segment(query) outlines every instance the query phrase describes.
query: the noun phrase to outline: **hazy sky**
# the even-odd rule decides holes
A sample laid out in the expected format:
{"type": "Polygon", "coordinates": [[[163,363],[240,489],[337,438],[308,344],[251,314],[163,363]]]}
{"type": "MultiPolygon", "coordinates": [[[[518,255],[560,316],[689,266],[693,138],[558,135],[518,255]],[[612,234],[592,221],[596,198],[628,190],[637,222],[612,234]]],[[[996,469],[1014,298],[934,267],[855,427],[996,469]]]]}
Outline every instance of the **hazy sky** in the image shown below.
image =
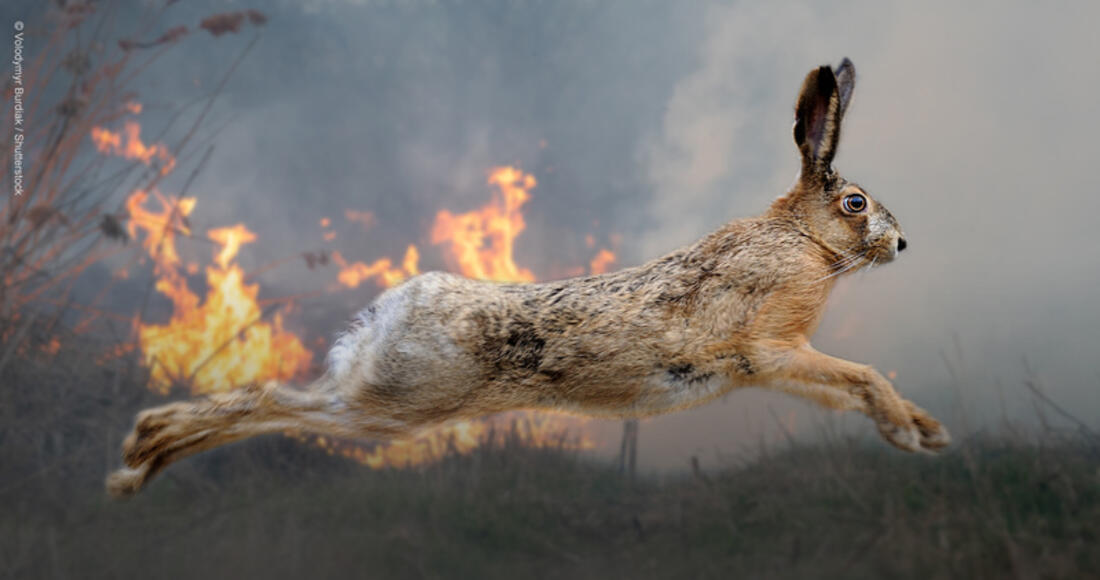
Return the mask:
{"type": "MultiPolygon", "coordinates": [[[[1022,355],[1042,373],[1054,395],[1092,422],[1100,409],[1100,306],[1096,303],[1100,281],[1100,196],[1095,167],[1100,154],[1100,3],[960,2],[710,3],[543,1],[480,3],[442,1],[187,2],[172,6],[167,21],[190,23],[211,12],[257,7],[271,17],[260,40],[226,90],[216,114],[229,122],[218,140],[216,154],[192,188],[199,199],[194,222],[206,228],[243,221],[264,240],[242,251],[242,263],[256,265],[306,249],[333,248],[356,260],[399,255],[409,242],[425,247],[436,210],[466,211],[487,201],[486,171],[494,165],[517,164],[540,180],[525,213],[529,228],[518,241],[518,261],[543,277],[556,277],[592,258],[583,238],[621,236],[619,265],[638,264],[700,237],[726,220],[761,212],[793,182],[799,161],[790,134],[795,93],[809,68],[851,57],[858,71],[858,85],[846,121],[837,167],[889,206],[907,232],[910,248],[895,264],[842,282],[815,342],[821,350],[898,372],[898,388],[925,406],[944,412],[960,394],[948,389],[947,361],[961,358],[962,397],[974,405],[995,400],[998,383],[1013,407],[1020,407],[1022,355]],[[364,234],[346,228],[332,245],[322,243],[319,218],[340,216],[346,207],[374,212],[379,224],[364,234]]],[[[728,450],[761,429],[775,429],[768,405],[781,417],[797,408],[800,423],[826,415],[778,397],[738,393],[710,407],[646,422],[641,429],[645,465],[680,465],[690,453],[728,450]]],[[[244,44],[244,38],[213,39],[195,33],[149,76],[142,96],[154,120],[159,105],[178,104],[195,95],[195,82],[210,83],[244,44]]],[[[320,335],[372,297],[375,287],[306,302],[297,323],[320,335]]],[[[264,279],[266,295],[318,289],[318,279],[299,267],[276,271],[264,279]]],[[[442,267],[439,253],[428,249],[425,265],[442,267]]]]}

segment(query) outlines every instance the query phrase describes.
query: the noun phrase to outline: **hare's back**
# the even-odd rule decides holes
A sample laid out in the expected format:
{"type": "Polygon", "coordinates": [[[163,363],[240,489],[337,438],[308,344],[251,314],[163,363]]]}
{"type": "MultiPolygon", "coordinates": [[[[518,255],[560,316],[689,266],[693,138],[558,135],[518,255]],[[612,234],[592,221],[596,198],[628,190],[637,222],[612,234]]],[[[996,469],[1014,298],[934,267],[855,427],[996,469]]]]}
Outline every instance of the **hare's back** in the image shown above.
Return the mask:
{"type": "Polygon", "coordinates": [[[328,355],[329,372],[346,383],[413,387],[446,382],[467,383],[485,374],[479,349],[486,333],[485,326],[508,317],[517,303],[513,292],[504,291],[501,284],[475,280],[444,272],[429,272],[415,277],[381,294],[368,306],[355,315],[346,331],[336,340],[328,355]]]}

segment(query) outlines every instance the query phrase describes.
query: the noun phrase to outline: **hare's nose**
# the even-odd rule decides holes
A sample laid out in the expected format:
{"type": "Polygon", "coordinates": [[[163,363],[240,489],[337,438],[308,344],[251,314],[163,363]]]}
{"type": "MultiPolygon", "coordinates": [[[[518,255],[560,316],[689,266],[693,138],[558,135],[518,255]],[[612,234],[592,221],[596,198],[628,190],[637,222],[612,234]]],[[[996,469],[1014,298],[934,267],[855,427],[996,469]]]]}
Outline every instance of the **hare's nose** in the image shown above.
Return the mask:
{"type": "Polygon", "coordinates": [[[898,238],[897,248],[899,252],[905,250],[907,246],[907,242],[905,238],[898,238]]]}

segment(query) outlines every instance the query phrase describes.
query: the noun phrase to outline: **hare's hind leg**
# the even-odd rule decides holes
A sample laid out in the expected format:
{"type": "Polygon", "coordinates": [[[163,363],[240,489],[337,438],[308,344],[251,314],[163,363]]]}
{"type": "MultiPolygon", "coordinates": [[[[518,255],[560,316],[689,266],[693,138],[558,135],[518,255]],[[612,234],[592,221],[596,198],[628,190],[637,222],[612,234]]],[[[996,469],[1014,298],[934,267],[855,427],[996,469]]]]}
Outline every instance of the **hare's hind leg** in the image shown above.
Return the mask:
{"type": "Polygon", "coordinates": [[[299,391],[272,383],[262,386],[252,386],[188,401],[174,403],[146,410],[137,415],[135,428],[123,443],[123,457],[127,467],[112,473],[107,480],[108,492],[117,497],[132,495],[169,464],[191,455],[223,445],[258,435],[289,430],[299,430],[343,437],[370,436],[391,436],[403,432],[398,424],[381,418],[375,419],[352,412],[336,393],[322,388],[299,391]]]}
{"type": "Polygon", "coordinates": [[[949,444],[950,437],[946,429],[925,411],[899,395],[888,380],[871,367],[823,354],[807,345],[783,352],[776,360],[780,361],[776,389],[809,398],[832,408],[858,410],[874,420],[881,434],[888,442],[904,450],[934,452],[949,444]]]}

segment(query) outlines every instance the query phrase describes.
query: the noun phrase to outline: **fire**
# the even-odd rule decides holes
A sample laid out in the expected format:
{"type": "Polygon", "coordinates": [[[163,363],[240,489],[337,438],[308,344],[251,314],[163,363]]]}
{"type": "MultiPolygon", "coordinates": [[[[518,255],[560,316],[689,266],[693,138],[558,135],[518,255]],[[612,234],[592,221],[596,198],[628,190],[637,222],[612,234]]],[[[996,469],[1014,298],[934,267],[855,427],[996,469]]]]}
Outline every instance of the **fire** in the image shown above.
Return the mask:
{"type": "Polygon", "coordinates": [[[153,212],[146,210],[144,206],[149,196],[148,192],[137,190],[127,199],[126,206],[129,219],[127,229],[131,238],[137,238],[138,229],[144,230],[147,234],[142,242],[143,247],[152,256],[160,274],[161,270],[170,271],[178,267],[180,260],[175,248],[174,240],[177,234],[188,236],[192,233],[186,220],[195,207],[196,199],[189,197],[180,198],[174,202],[170,201],[158,191],[152,192],[162,206],[162,212],[153,212]]]}
{"type": "Polygon", "coordinates": [[[56,337],[52,337],[48,342],[40,347],[43,352],[49,355],[55,355],[60,349],[61,345],[60,340],[56,337]]]}
{"type": "Polygon", "coordinates": [[[608,249],[601,249],[594,258],[590,261],[590,272],[595,275],[606,273],[611,265],[616,261],[616,255],[608,249]]]}
{"type": "Polygon", "coordinates": [[[530,198],[530,192],[537,184],[536,178],[513,167],[497,167],[490,173],[488,184],[498,186],[498,193],[489,204],[479,210],[457,215],[445,210],[438,212],[431,234],[432,244],[450,244],[453,258],[464,275],[477,279],[516,282],[531,282],[536,279],[529,270],[518,267],[514,262],[513,251],[513,240],[526,228],[520,209],[530,198]]]}
{"type": "MultiPolygon", "coordinates": [[[[195,237],[188,219],[197,205],[194,197],[172,198],[157,191],[135,190],[126,202],[129,233],[154,264],[155,289],[172,303],[172,311],[167,323],[134,321],[138,349],[150,373],[150,387],[163,393],[180,384],[199,394],[272,380],[289,381],[306,373],[313,356],[296,334],[284,328],[282,313],[275,313],[268,322],[258,300],[259,284],[248,282],[236,259],[241,248],[259,238],[243,224],[209,230],[204,236],[215,245],[210,264],[204,268],[205,294],[193,292],[187,276],[198,276],[200,265],[192,261],[184,265],[176,248],[177,237],[195,237]]],[[[484,207],[464,213],[438,211],[430,233],[431,244],[446,248],[445,256],[461,273],[472,278],[516,282],[534,282],[534,273],[514,263],[514,241],[526,229],[521,209],[537,185],[535,177],[513,167],[497,167],[489,173],[487,184],[493,188],[493,197],[484,207]]],[[[468,452],[488,442],[516,441],[530,447],[594,448],[595,442],[584,432],[587,420],[555,413],[513,412],[486,419],[451,423],[407,440],[364,447],[355,443],[313,438],[331,453],[339,453],[375,468],[388,466],[403,467],[437,460],[448,454],[468,452]]],[[[419,273],[420,250],[409,244],[400,263],[385,257],[371,263],[347,261],[339,252],[331,252],[332,261],[339,267],[336,288],[355,288],[369,280],[386,289],[419,273]]],[[[151,165],[158,160],[162,175],[173,171],[175,159],[163,144],[147,145],[140,140],[140,124],[128,120],[120,133],[97,127],[92,130],[92,139],[98,151],[151,165]]],[[[610,250],[600,250],[590,263],[592,273],[604,272],[616,258],[610,250]]],[[[347,210],[343,217],[368,229],[375,223],[373,213],[347,210]]],[[[328,241],[335,237],[329,217],[318,221],[328,241]]],[[[136,345],[125,345],[124,353],[136,345]]],[[[139,106],[127,108],[139,113],[139,106]]]]}
{"type": "Polygon", "coordinates": [[[418,273],[419,252],[414,245],[409,245],[401,266],[395,267],[389,258],[381,258],[370,264],[360,262],[348,263],[344,257],[337,251],[332,252],[332,259],[341,269],[338,275],[338,282],[348,288],[355,288],[365,281],[373,278],[381,286],[386,288],[391,287],[418,273]]]}
{"type": "MultiPolygon", "coordinates": [[[[205,235],[216,245],[212,265],[205,268],[206,294],[202,298],[190,289],[186,275],[198,273],[198,264],[192,263],[183,266],[175,244],[177,237],[194,235],[187,219],[197,205],[195,198],[185,197],[173,200],[158,191],[135,190],[126,201],[129,237],[141,240],[142,249],[154,263],[155,289],[172,303],[172,312],[167,324],[158,324],[135,320],[137,345],[150,372],[150,387],[165,393],[174,385],[183,385],[195,392],[209,392],[272,379],[288,380],[300,375],[309,367],[312,356],[298,337],[284,328],[282,314],[276,313],[270,322],[265,322],[257,300],[259,285],[245,283],[243,270],[234,261],[241,247],[258,239],[243,224],[211,230],[205,235]],[[153,201],[160,206],[156,209],[149,207],[153,201]]],[[[146,145],[140,138],[141,127],[136,121],[126,121],[121,134],[98,126],[91,130],[91,139],[99,152],[151,165],[158,160],[164,176],[175,168],[175,158],[163,144],[146,145]]],[[[140,104],[126,105],[129,112],[140,113],[140,104]]]]}
{"type": "Polygon", "coordinates": [[[255,234],[250,231],[242,224],[237,224],[236,226],[211,230],[207,234],[210,239],[222,246],[221,251],[216,254],[215,259],[219,267],[223,270],[229,268],[229,264],[237,254],[241,245],[252,242],[256,240],[255,234]]]}
{"type": "Polygon", "coordinates": [[[364,230],[368,229],[374,225],[375,221],[374,215],[370,212],[360,211],[349,209],[344,212],[346,220],[360,224],[364,230]]]}
{"type": "MultiPolygon", "coordinates": [[[[372,467],[407,467],[437,460],[451,453],[467,453],[488,442],[502,443],[507,437],[516,436],[522,444],[532,447],[563,447],[585,449],[594,447],[595,443],[585,431],[586,419],[555,413],[519,411],[484,419],[449,423],[409,439],[380,444],[369,450],[362,447],[325,441],[323,446],[372,467]]],[[[526,226],[519,208],[530,199],[530,192],[538,183],[533,176],[512,167],[497,167],[490,172],[488,184],[496,187],[496,194],[487,205],[477,210],[457,215],[447,210],[438,211],[430,239],[433,244],[447,246],[451,252],[449,257],[457,264],[461,273],[469,277],[509,282],[527,282],[535,280],[533,273],[514,264],[513,243],[526,226]]],[[[615,256],[604,249],[593,262],[593,268],[607,266],[615,256]]],[[[364,266],[363,272],[389,271],[391,264],[383,258],[371,266],[364,266]]],[[[386,286],[391,285],[384,275],[379,280],[386,286]]],[[[348,276],[346,266],[339,275],[348,276]]]]}
{"type": "MultiPolygon", "coordinates": [[[[450,256],[462,274],[477,279],[516,282],[532,282],[535,278],[531,271],[517,266],[514,260],[513,248],[515,238],[526,228],[520,209],[530,198],[530,192],[537,184],[535,177],[512,167],[497,167],[490,172],[487,184],[497,186],[496,194],[487,205],[477,210],[457,215],[445,209],[438,212],[432,229],[431,240],[433,244],[450,246],[450,256]]],[[[381,258],[369,264],[362,262],[349,263],[339,252],[333,252],[332,259],[341,269],[338,275],[339,284],[353,289],[372,277],[379,285],[389,288],[418,273],[419,252],[415,245],[409,245],[401,266],[395,266],[390,258],[381,258]]],[[[344,214],[348,220],[361,223],[366,227],[373,223],[373,214],[348,209],[344,214]]],[[[324,217],[321,225],[327,227],[329,221],[324,217]]]]}
{"type": "Polygon", "coordinates": [[[326,242],[330,242],[336,238],[336,232],[329,229],[327,229],[331,227],[332,223],[331,219],[327,217],[320,218],[320,227],[327,231],[322,231],[322,237],[326,242]]]}
{"type": "Polygon", "coordinates": [[[203,299],[191,291],[184,276],[179,271],[179,262],[173,239],[162,234],[175,213],[189,214],[194,205],[193,199],[183,208],[165,203],[163,196],[157,196],[162,203],[160,212],[147,211],[142,204],[148,199],[141,191],[130,197],[131,228],[145,230],[144,245],[155,264],[158,277],[155,288],[172,302],[173,312],[167,324],[137,323],[138,342],[145,362],[150,369],[151,386],[164,393],[177,384],[187,385],[195,393],[216,391],[269,380],[288,380],[300,375],[309,367],[313,356],[297,336],[284,328],[282,314],[276,313],[270,323],[264,321],[257,300],[259,285],[244,283],[244,273],[235,260],[240,247],[258,238],[242,224],[210,230],[206,236],[217,245],[213,258],[214,264],[205,268],[207,291],[203,299]],[[135,209],[143,220],[133,219],[135,209]]]}
{"type": "Polygon", "coordinates": [[[592,449],[596,443],[579,428],[584,425],[575,417],[549,412],[512,412],[481,420],[458,422],[440,427],[412,439],[387,443],[370,448],[348,442],[316,436],[313,441],[332,453],[341,455],[373,468],[406,468],[433,462],[452,454],[467,454],[487,443],[502,445],[514,441],[526,447],[545,448],[592,449]]]}
{"type": "Polygon", "coordinates": [[[163,144],[155,144],[148,146],[141,140],[140,133],[141,129],[140,124],[134,121],[125,121],[122,133],[115,132],[99,127],[92,127],[90,136],[97,150],[101,153],[114,155],[130,160],[136,160],[150,166],[155,158],[162,163],[160,169],[161,174],[166,175],[174,169],[176,161],[174,157],[163,144]]]}

